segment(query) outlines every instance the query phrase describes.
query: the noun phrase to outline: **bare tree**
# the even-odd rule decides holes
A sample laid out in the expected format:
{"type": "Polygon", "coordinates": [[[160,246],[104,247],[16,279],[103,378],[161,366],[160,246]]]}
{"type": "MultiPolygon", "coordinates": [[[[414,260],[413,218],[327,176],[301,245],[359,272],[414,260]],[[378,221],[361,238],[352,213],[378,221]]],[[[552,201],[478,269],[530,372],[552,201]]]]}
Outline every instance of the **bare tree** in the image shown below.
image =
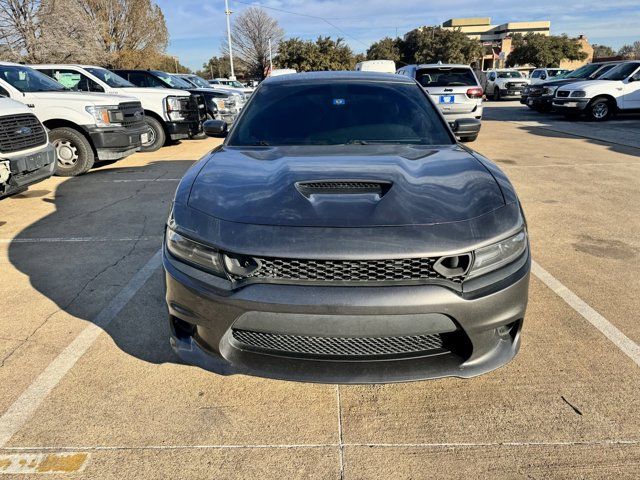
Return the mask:
{"type": "Polygon", "coordinates": [[[2,47],[3,56],[10,60],[17,60],[23,57],[30,58],[36,54],[40,35],[39,28],[39,20],[40,0],[0,0],[0,43],[2,47]]]}
{"type": "MultiPolygon", "coordinates": [[[[269,16],[265,10],[257,7],[250,7],[237,16],[233,24],[232,35],[233,50],[241,59],[246,66],[250,77],[263,77],[265,69],[269,64],[269,40],[271,40],[274,56],[278,47],[284,36],[284,31],[275,19],[269,16]]],[[[223,53],[228,55],[228,50],[223,46],[223,53]]]]}
{"type": "Polygon", "coordinates": [[[102,63],[123,68],[141,66],[152,57],[156,57],[164,52],[168,44],[169,35],[162,10],[151,0],[77,0],[97,30],[105,57],[102,63]]]}

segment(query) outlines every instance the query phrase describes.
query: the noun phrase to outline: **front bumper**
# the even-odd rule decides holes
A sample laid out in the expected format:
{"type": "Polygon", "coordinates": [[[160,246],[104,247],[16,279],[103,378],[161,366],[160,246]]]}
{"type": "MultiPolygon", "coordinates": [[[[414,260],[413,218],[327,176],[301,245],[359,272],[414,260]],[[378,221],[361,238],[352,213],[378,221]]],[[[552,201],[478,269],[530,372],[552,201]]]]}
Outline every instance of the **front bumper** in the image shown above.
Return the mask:
{"type": "Polygon", "coordinates": [[[514,88],[510,89],[504,88],[500,88],[501,99],[502,98],[521,98],[523,92],[523,88],[514,88]]]}
{"type": "Polygon", "coordinates": [[[12,157],[4,159],[0,157],[0,161],[10,161],[10,175],[6,183],[0,184],[0,198],[6,196],[50,177],[54,174],[56,166],[56,157],[55,148],[50,144],[42,150],[33,154],[16,157],[12,157]]]}
{"type": "Polygon", "coordinates": [[[345,287],[272,284],[252,284],[234,291],[221,288],[221,279],[191,267],[173,258],[165,249],[163,258],[166,286],[166,298],[170,313],[173,349],[183,361],[223,375],[246,374],[279,379],[327,383],[380,383],[409,381],[451,376],[467,378],[486,373],[503,365],[513,358],[519,349],[521,330],[527,303],[530,265],[529,253],[510,269],[507,276],[494,285],[480,289],[470,296],[437,285],[379,287],[345,287]],[[405,335],[442,333],[447,343],[446,349],[435,354],[380,358],[326,357],[322,358],[246,347],[234,337],[234,329],[262,332],[271,335],[289,335],[319,337],[401,337],[405,335]]]}
{"type": "Polygon", "coordinates": [[[178,140],[185,139],[195,136],[202,132],[202,126],[201,122],[197,121],[184,121],[180,122],[166,122],[167,129],[170,139],[174,141],[178,140]]]}
{"type": "Polygon", "coordinates": [[[554,109],[562,113],[571,113],[580,112],[584,111],[587,107],[591,99],[563,98],[562,99],[555,97],[552,103],[554,109]]]}
{"type": "Polygon", "coordinates": [[[534,108],[549,108],[553,106],[553,96],[523,96],[521,99],[521,103],[530,106],[534,108]]]}
{"type": "Polygon", "coordinates": [[[132,127],[105,127],[85,126],[85,130],[89,136],[97,154],[98,160],[116,160],[124,158],[140,150],[142,143],[141,135],[148,133],[147,125],[141,124],[140,126],[132,127]]]}

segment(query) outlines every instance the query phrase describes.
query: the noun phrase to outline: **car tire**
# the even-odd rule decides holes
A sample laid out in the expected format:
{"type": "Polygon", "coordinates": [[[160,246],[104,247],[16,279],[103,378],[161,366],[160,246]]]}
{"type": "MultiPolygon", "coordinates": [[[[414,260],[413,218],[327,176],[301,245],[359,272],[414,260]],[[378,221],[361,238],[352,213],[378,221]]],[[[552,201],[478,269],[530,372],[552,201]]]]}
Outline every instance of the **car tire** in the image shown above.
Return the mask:
{"type": "Polygon", "coordinates": [[[500,89],[496,87],[494,89],[492,97],[493,101],[499,101],[501,100],[501,96],[500,89]]]}
{"type": "Polygon", "coordinates": [[[460,141],[465,143],[472,142],[476,141],[478,136],[477,133],[476,135],[460,137],[460,141]]]}
{"type": "Polygon", "coordinates": [[[155,152],[165,145],[166,141],[166,134],[162,124],[156,119],[146,115],[145,120],[148,129],[149,141],[143,144],[141,150],[143,152],[155,152]]]}
{"type": "Polygon", "coordinates": [[[609,120],[613,114],[614,107],[609,99],[603,98],[593,100],[587,108],[587,115],[590,120],[598,122],[609,120]]]}
{"type": "Polygon", "coordinates": [[[84,174],[92,168],[95,162],[95,155],[92,146],[84,135],[75,129],[67,127],[53,128],[49,133],[49,139],[56,150],[56,167],[55,176],[70,177],[84,174]]]}

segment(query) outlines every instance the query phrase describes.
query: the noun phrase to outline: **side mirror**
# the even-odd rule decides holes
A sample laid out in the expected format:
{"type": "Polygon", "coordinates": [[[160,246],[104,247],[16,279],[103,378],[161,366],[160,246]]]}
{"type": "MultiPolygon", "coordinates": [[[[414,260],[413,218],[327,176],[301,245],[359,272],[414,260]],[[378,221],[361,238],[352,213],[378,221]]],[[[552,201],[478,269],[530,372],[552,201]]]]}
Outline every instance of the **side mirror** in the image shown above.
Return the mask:
{"type": "Polygon", "coordinates": [[[456,120],[448,123],[453,133],[456,133],[459,129],[459,122],[456,120]]]}
{"type": "Polygon", "coordinates": [[[223,138],[227,136],[228,131],[228,127],[227,123],[221,120],[208,120],[203,123],[203,129],[206,136],[212,137],[223,138]]]}

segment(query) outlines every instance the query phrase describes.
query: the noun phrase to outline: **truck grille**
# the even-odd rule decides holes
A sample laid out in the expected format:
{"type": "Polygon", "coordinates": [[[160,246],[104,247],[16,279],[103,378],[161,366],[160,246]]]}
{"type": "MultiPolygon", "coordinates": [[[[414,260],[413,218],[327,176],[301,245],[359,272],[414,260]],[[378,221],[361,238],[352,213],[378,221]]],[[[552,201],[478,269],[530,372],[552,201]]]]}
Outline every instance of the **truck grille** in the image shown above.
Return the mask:
{"type": "Polygon", "coordinates": [[[0,117],[0,152],[9,153],[27,149],[46,144],[47,140],[45,129],[36,117],[31,113],[0,117]]]}
{"type": "Polygon", "coordinates": [[[433,268],[438,258],[417,258],[374,260],[322,260],[246,257],[257,268],[245,275],[229,274],[235,281],[250,280],[273,282],[284,282],[288,281],[336,283],[340,282],[351,283],[408,282],[418,282],[427,283],[434,280],[439,280],[461,284],[464,276],[448,278],[441,275],[433,268]]]}
{"type": "Polygon", "coordinates": [[[202,110],[200,106],[204,101],[199,94],[192,94],[188,97],[180,97],[181,107],[181,111],[186,120],[190,122],[201,122],[206,116],[206,110],[203,117],[202,110]]]}
{"type": "Polygon", "coordinates": [[[446,352],[441,334],[426,334],[406,336],[382,337],[324,337],[267,333],[237,329],[232,329],[232,337],[242,348],[293,356],[299,355],[317,357],[374,357],[397,356],[415,356],[419,354],[433,354],[446,352]]]}
{"type": "Polygon", "coordinates": [[[143,126],[145,123],[144,110],[140,102],[126,102],[120,104],[118,110],[122,112],[124,119],[122,123],[125,127],[129,128],[133,128],[143,126]]]}

